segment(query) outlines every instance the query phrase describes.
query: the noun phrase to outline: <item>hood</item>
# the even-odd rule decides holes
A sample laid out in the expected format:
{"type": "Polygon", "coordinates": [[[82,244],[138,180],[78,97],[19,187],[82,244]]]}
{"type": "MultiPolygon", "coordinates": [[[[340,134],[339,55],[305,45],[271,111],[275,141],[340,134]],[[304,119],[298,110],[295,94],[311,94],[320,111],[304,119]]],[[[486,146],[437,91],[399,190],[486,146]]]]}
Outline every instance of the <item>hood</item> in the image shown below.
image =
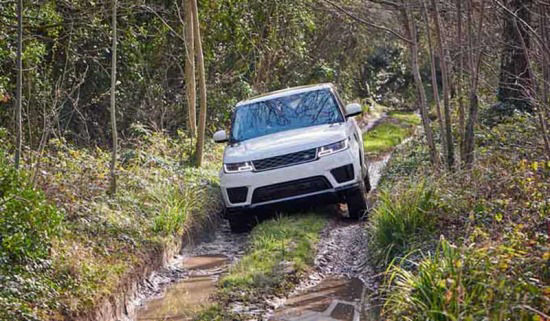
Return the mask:
{"type": "Polygon", "coordinates": [[[344,123],[336,123],[302,128],[280,132],[251,139],[231,145],[227,146],[224,153],[224,163],[230,163],[249,161],[283,155],[300,151],[319,147],[346,139],[346,128],[344,123]]]}

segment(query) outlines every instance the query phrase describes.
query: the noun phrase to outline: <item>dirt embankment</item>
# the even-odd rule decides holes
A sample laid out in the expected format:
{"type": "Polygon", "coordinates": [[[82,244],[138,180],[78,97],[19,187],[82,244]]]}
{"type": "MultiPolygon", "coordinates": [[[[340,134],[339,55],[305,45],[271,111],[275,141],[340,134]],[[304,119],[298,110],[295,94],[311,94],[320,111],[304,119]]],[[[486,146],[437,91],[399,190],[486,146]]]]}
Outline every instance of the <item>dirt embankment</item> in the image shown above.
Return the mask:
{"type": "Polygon", "coordinates": [[[209,214],[210,219],[206,222],[197,222],[189,227],[188,232],[180,238],[160,249],[156,249],[146,254],[141,264],[134,266],[132,272],[127,274],[125,278],[120,284],[117,292],[113,293],[89,313],[75,317],[71,317],[71,321],[116,321],[133,320],[138,306],[137,302],[141,302],[144,298],[159,292],[169,281],[182,276],[177,275],[179,269],[173,268],[180,258],[179,255],[186,246],[200,242],[202,237],[212,230],[216,229],[222,220],[217,210],[209,214]]]}

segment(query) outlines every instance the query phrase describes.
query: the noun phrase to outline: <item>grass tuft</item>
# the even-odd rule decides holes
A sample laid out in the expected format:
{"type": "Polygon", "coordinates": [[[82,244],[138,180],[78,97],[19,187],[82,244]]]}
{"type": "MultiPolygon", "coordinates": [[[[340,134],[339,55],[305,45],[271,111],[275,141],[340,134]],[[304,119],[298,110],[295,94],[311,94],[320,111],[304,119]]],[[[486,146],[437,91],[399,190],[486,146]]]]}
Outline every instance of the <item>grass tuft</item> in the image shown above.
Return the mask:
{"type": "Polygon", "coordinates": [[[282,217],[264,222],[257,226],[251,233],[250,248],[246,255],[237,263],[221,281],[223,291],[232,292],[245,289],[256,290],[268,286],[280,285],[286,276],[284,272],[303,273],[313,262],[315,253],[314,248],[319,239],[319,233],[327,222],[326,218],[317,214],[308,214],[303,216],[282,217]]]}
{"type": "Polygon", "coordinates": [[[437,197],[433,189],[429,188],[425,182],[420,182],[401,185],[391,191],[388,189],[383,190],[380,194],[378,203],[371,217],[369,225],[369,229],[372,240],[371,244],[375,255],[380,260],[388,261],[399,255],[405,253],[419,236],[432,233],[435,227],[434,221],[437,197]]]}
{"type": "Polygon", "coordinates": [[[531,280],[525,275],[518,275],[514,278],[510,278],[503,272],[513,267],[518,268],[526,263],[521,258],[522,254],[504,246],[475,248],[469,247],[457,247],[442,238],[434,255],[430,255],[421,260],[414,273],[398,264],[390,266],[387,275],[388,295],[384,308],[384,314],[388,320],[432,320],[437,321],[460,320],[542,320],[538,311],[532,307],[548,304],[544,291],[537,287],[538,280],[531,280]],[[533,306],[525,304],[528,300],[533,306]]]}

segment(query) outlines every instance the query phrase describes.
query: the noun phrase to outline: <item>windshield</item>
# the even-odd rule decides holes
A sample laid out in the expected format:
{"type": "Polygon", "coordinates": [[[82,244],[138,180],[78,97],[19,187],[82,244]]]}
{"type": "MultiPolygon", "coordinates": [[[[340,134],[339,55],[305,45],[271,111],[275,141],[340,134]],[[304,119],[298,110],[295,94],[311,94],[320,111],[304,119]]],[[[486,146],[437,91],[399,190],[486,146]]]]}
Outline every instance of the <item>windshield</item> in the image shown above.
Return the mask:
{"type": "Polygon", "coordinates": [[[231,137],[233,142],[238,142],[253,138],[289,130],[319,125],[343,122],[344,120],[334,96],[328,89],[322,89],[268,100],[241,106],[236,109],[233,121],[231,137]]]}

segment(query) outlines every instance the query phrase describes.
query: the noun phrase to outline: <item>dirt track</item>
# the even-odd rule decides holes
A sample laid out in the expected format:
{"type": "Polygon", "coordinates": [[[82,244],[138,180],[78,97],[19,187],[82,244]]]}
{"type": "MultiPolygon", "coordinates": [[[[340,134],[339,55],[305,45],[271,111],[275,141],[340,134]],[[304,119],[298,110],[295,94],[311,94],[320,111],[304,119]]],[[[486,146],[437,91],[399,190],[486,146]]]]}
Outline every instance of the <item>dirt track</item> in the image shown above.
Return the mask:
{"type": "MultiPolygon", "coordinates": [[[[253,320],[288,321],[311,321],[336,320],[355,321],[374,320],[375,310],[366,298],[376,291],[376,284],[373,280],[373,273],[368,266],[368,240],[365,227],[365,221],[351,221],[345,218],[345,208],[335,206],[327,209],[334,212],[333,219],[323,231],[315,260],[314,272],[302,280],[288,298],[277,297],[265,298],[257,303],[243,303],[235,302],[227,308],[249,316],[253,320]]],[[[248,234],[232,234],[229,230],[228,224],[224,221],[218,230],[200,240],[197,245],[185,248],[182,254],[173,260],[169,267],[152,276],[141,290],[139,298],[135,303],[136,313],[128,320],[190,320],[192,314],[209,302],[209,296],[213,291],[219,275],[226,271],[227,267],[243,255],[247,245],[248,234]]],[[[375,189],[390,155],[389,154],[369,163],[369,175],[372,188],[375,189]]],[[[368,128],[372,128],[377,124],[378,119],[368,123],[368,128]]]]}

